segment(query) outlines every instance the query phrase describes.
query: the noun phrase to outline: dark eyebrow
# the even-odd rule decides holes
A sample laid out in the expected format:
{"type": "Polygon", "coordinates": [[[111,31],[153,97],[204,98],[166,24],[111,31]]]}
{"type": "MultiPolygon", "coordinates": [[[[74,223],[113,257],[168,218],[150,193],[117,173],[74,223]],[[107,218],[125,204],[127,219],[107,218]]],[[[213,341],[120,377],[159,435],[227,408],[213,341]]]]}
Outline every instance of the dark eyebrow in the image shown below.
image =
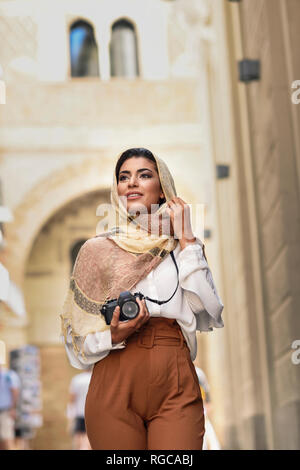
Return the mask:
{"type": "MultiPolygon", "coordinates": [[[[138,168],[137,173],[147,170],[152,172],[153,171],[147,168],[141,168],[143,169],[139,169],[138,168]]],[[[131,172],[126,170],[126,171],[124,170],[120,172],[120,174],[123,173],[131,173],[131,172]]]]}

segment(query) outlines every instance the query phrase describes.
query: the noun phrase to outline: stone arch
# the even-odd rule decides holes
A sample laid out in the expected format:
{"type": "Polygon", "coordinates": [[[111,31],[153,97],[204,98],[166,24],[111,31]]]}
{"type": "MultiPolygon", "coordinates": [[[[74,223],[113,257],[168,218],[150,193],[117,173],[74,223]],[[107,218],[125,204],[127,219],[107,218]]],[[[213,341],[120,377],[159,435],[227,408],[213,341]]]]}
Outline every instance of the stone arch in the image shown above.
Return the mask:
{"type": "Polygon", "coordinates": [[[22,286],[23,284],[26,262],[35,238],[49,218],[65,205],[77,198],[87,193],[101,190],[108,191],[111,184],[103,183],[111,180],[111,166],[107,160],[98,157],[97,159],[93,159],[82,161],[76,164],[69,165],[38,182],[26,196],[22,202],[13,211],[14,217],[14,221],[7,225],[7,237],[10,241],[7,247],[7,266],[12,278],[18,285],[22,286]]]}
{"type": "Polygon", "coordinates": [[[108,26],[110,31],[112,30],[113,25],[117,23],[121,20],[124,20],[131,24],[132,24],[133,27],[136,33],[138,39],[139,39],[138,34],[139,36],[139,28],[138,24],[136,20],[133,16],[129,16],[125,14],[121,14],[117,16],[112,18],[109,22],[108,26]]]}
{"type": "MultiPolygon", "coordinates": [[[[6,236],[9,241],[7,248],[7,260],[6,265],[14,282],[22,288],[26,263],[32,246],[36,237],[49,218],[73,200],[88,193],[101,190],[105,192],[110,190],[112,179],[112,159],[98,156],[63,167],[41,180],[27,193],[22,202],[13,210],[14,220],[6,226],[6,236]]],[[[188,180],[183,182],[179,178],[177,186],[178,193],[186,194],[189,200],[193,202],[197,201],[197,197],[189,186],[188,180]]]]}

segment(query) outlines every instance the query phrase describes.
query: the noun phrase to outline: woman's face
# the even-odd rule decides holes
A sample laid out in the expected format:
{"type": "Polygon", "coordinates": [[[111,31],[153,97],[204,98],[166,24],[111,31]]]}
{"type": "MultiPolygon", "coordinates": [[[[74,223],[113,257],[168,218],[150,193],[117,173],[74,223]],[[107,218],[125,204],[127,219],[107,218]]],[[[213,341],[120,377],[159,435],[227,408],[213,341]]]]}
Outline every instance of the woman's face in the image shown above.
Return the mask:
{"type": "MultiPolygon", "coordinates": [[[[159,204],[159,198],[164,198],[164,194],[161,188],[159,177],[153,161],[143,157],[131,157],[124,162],[120,168],[119,174],[118,191],[118,196],[126,196],[127,208],[126,208],[129,213],[132,211],[135,212],[142,204],[146,208],[148,213],[151,213],[151,204],[159,204]],[[137,197],[133,196],[130,197],[128,193],[139,193],[137,197]]],[[[152,212],[158,209],[157,208],[152,208],[152,212]]],[[[145,209],[141,212],[144,213],[145,209]]]]}

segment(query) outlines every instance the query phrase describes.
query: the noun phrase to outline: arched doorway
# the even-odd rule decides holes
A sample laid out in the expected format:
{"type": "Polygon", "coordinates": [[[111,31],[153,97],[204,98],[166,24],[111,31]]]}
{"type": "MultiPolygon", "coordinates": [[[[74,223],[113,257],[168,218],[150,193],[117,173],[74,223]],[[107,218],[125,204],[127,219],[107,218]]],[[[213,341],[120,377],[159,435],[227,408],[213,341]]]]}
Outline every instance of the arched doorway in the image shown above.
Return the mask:
{"type": "Polygon", "coordinates": [[[71,367],[67,359],[64,347],[60,339],[60,320],[59,315],[63,305],[72,268],[81,245],[89,238],[94,236],[97,223],[96,208],[102,202],[107,202],[108,194],[102,191],[94,191],[75,199],[56,212],[44,225],[34,240],[27,262],[24,280],[24,291],[30,321],[27,333],[28,343],[39,347],[41,359],[41,371],[43,410],[43,426],[37,430],[37,434],[33,442],[33,449],[71,449],[71,442],[66,415],[70,380],[78,371],[71,367]]]}

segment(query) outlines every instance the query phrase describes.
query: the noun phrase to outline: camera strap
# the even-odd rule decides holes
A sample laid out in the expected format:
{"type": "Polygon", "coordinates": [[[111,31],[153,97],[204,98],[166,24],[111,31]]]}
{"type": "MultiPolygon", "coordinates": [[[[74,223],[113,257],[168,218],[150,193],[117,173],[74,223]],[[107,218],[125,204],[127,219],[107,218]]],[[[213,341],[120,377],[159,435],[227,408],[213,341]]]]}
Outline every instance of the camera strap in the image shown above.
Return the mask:
{"type": "Polygon", "coordinates": [[[179,283],[179,272],[178,268],[173,251],[170,252],[173,261],[175,265],[177,273],[178,280],[176,288],[173,294],[168,300],[162,301],[157,300],[149,298],[150,297],[144,296],[145,299],[158,304],[160,305],[165,303],[171,300],[171,299],[175,294],[177,290],[179,283]]]}

